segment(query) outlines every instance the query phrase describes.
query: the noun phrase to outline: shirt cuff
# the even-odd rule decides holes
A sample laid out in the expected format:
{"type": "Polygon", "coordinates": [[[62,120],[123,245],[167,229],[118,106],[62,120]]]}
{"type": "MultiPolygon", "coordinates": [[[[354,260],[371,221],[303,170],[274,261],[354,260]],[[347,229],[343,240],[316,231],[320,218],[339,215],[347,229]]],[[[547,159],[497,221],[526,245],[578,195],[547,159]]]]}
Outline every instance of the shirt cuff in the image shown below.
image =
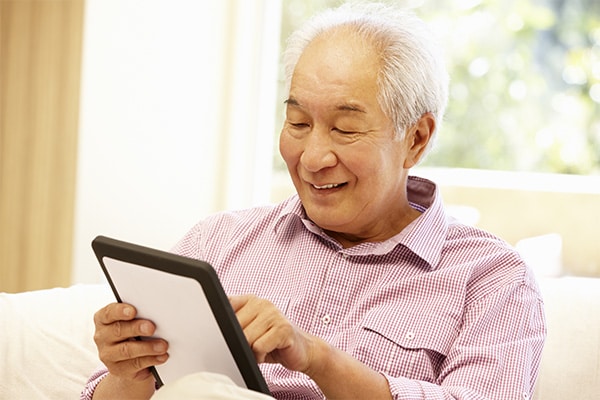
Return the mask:
{"type": "Polygon", "coordinates": [[[98,385],[108,374],[108,370],[104,366],[97,369],[89,378],[83,390],[80,395],[80,400],[92,400],[93,395],[98,385]]]}
{"type": "Polygon", "coordinates": [[[450,396],[439,386],[428,382],[410,379],[403,377],[393,377],[383,373],[381,374],[387,379],[391,394],[393,399],[397,400],[406,399],[416,400],[425,399],[445,399],[450,396]]]}

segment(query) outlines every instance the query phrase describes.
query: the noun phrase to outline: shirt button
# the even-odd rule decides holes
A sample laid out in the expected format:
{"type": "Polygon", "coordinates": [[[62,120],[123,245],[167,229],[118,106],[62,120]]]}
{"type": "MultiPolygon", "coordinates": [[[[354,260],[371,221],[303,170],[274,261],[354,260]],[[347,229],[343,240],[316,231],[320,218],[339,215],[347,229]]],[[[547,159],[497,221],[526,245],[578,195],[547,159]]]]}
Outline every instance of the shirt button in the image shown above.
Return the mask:
{"type": "Polygon", "coordinates": [[[415,333],[411,331],[410,331],[405,334],[406,341],[407,340],[412,341],[415,337],[415,333]]]}
{"type": "Polygon", "coordinates": [[[527,392],[523,392],[523,399],[528,400],[530,397],[528,393],[527,392]]]}
{"type": "Polygon", "coordinates": [[[347,259],[348,259],[349,255],[345,253],[341,253],[342,258],[347,259]]]}
{"type": "Polygon", "coordinates": [[[329,325],[331,323],[331,319],[330,315],[326,315],[322,317],[322,323],[325,325],[329,325]]]}

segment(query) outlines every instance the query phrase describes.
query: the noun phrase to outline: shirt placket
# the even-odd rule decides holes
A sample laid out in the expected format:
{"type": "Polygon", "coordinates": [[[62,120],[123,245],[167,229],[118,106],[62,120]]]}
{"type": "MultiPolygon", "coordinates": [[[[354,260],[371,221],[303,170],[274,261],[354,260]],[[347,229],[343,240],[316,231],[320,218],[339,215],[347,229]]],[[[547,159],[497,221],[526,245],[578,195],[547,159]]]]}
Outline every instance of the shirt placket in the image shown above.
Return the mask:
{"type": "Polygon", "coordinates": [[[323,279],[322,292],[319,303],[315,311],[313,322],[313,332],[323,338],[329,338],[335,335],[340,322],[344,314],[344,307],[349,301],[345,294],[347,293],[348,273],[349,256],[342,251],[332,253],[326,273],[323,279]]]}

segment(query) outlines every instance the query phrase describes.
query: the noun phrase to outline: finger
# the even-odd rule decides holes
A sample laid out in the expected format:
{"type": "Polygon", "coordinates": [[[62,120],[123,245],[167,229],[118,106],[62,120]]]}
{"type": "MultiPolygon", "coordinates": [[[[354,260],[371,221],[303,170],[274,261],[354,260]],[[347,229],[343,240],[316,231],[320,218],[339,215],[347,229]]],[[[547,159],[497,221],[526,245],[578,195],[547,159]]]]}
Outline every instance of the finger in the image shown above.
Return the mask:
{"type": "Polygon", "coordinates": [[[249,302],[252,297],[251,295],[240,295],[238,296],[232,296],[228,298],[233,309],[235,313],[236,312],[242,308],[249,302]]]}
{"type": "Polygon", "coordinates": [[[155,325],[150,321],[141,319],[137,319],[132,321],[119,321],[113,322],[107,325],[100,324],[96,326],[94,337],[94,340],[99,347],[102,345],[108,345],[123,341],[140,336],[152,336],[156,329],[155,325]]]}
{"type": "Polygon", "coordinates": [[[290,324],[281,321],[279,322],[270,324],[267,326],[256,326],[252,324],[244,331],[247,336],[249,344],[255,355],[260,358],[260,362],[264,361],[265,356],[275,350],[284,349],[291,346],[294,340],[294,330],[290,324]]]}
{"type": "Polygon", "coordinates": [[[122,320],[126,321],[134,319],[137,313],[135,308],[131,305],[124,303],[111,303],[98,311],[94,315],[94,321],[96,325],[100,324],[107,325],[113,323],[113,322],[122,320]]]}
{"type": "Polygon", "coordinates": [[[285,323],[287,320],[275,306],[270,301],[253,296],[245,305],[236,312],[236,316],[245,333],[256,332],[259,334],[270,329],[278,323],[285,323]]]}
{"type": "Polygon", "coordinates": [[[112,374],[137,380],[143,380],[147,378],[150,373],[149,367],[160,365],[165,363],[168,359],[168,354],[157,356],[150,356],[134,358],[111,364],[108,371],[112,374]]]}
{"type": "Polygon", "coordinates": [[[121,342],[108,346],[103,346],[99,351],[100,359],[106,364],[113,364],[140,358],[151,357],[157,357],[167,355],[168,343],[161,339],[153,339],[151,340],[129,340],[121,342]]]}
{"type": "Polygon", "coordinates": [[[276,320],[282,316],[280,312],[270,301],[251,295],[233,297],[233,303],[236,307],[234,309],[238,320],[243,329],[244,329],[251,324],[258,323],[266,329],[276,320]]]}

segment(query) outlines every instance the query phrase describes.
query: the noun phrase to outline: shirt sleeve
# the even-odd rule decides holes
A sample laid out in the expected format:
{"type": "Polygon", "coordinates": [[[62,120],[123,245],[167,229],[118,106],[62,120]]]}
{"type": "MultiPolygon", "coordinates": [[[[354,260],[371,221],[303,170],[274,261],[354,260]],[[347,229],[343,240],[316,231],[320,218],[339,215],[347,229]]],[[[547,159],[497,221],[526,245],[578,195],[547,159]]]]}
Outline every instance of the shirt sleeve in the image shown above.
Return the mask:
{"type": "Polygon", "coordinates": [[[80,400],[92,400],[92,398],[96,388],[103,378],[104,379],[108,374],[106,367],[102,366],[95,371],[89,378],[85,386],[80,395],[80,400]]]}
{"type": "Polygon", "coordinates": [[[521,399],[526,400],[532,397],[546,334],[546,328],[542,300],[537,289],[527,283],[515,283],[484,297],[467,307],[463,326],[459,335],[442,364],[436,382],[429,382],[386,376],[394,399],[424,399],[428,400],[447,399],[499,399],[521,399]]]}

